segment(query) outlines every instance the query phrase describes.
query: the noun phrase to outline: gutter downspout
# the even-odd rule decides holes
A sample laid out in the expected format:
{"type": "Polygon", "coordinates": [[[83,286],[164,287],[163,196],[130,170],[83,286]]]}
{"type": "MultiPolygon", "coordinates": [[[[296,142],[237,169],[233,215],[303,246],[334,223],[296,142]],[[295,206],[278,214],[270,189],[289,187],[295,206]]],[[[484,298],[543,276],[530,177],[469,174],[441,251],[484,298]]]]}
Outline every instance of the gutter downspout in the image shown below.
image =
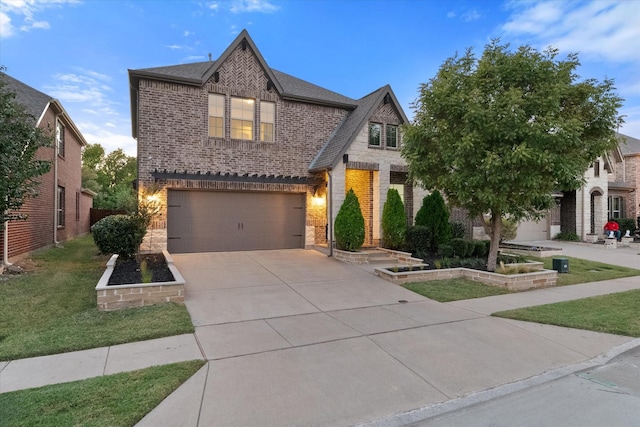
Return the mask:
{"type": "Polygon", "coordinates": [[[57,228],[57,218],[59,206],[58,183],[58,143],[59,121],[59,115],[57,114],[55,115],[56,121],[55,125],[56,127],[56,137],[54,143],[53,161],[54,165],[54,186],[53,190],[54,198],[53,226],[53,242],[55,246],[59,245],[58,239],[57,228]]]}
{"type": "Polygon", "coordinates": [[[329,190],[328,191],[328,198],[329,220],[329,231],[328,235],[329,255],[327,256],[332,257],[333,255],[333,214],[332,210],[333,206],[333,201],[332,197],[333,193],[332,186],[332,180],[331,169],[327,169],[328,181],[329,190]]]}
{"type": "MultiPolygon", "coordinates": [[[[586,210],[585,206],[586,200],[585,202],[585,197],[586,183],[582,188],[582,218],[581,223],[582,227],[581,234],[581,240],[585,240],[586,235],[585,232],[585,214],[586,210]]],[[[590,213],[591,215],[594,213],[590,213]]],[[[589,220],[590,222],[590,217],[589,220]]]]}
{"type": "Polygon", "coordinates": [[[9,222],[5,220],[4,224],[3,237],[3,260],[2,264],[6,267],[13,265],[9,262],[8,257],[8,226],[9,222]]]}

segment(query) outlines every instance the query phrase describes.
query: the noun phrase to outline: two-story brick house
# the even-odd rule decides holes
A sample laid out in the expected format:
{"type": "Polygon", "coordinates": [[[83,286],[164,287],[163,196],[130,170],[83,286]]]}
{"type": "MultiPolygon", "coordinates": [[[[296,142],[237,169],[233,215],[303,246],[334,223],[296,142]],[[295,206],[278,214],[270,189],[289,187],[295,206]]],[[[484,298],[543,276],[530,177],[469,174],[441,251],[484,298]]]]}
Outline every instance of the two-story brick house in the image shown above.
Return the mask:
{"type": "Polygon", "coordinates": [[[608,170],[609,174],[608,195],[608,216],[611,218],[629,218],[636,219],[640,214],[640,197],[637,195],[640,190],[640,140],[629,136],[617,133],[619,144],[618,149],[608,154],[608,158],[610,166],[608,170]]]}
{"type": "Polygon", "coordinates": [[[27,198],[19,212],[27,215],[27,219],[7,222],[3,235],[3,242],[0,253],[3,264],[39,248],[48,247],[89,232],[89,214],[93,201],[93,194],[81,187],[81,149],[87,142],[59,101],[5,74],[0,74],[5,91],[14,92],[16,102],[22,105],[34,119],[34,125],[56,136],[53,146],[40,148],[36,154],[36,158],[51,161],[50,171],[38,178],[40,182],[36,197],[27,198]]]}
{"type": "Polygon", "coordinates": [[[160,189],[161,215],[155,222],[157,228],[166,229],[169,252],[196,252],[261,249],[300,248],[332,241],[332,224],[348,190],[352,187],[359,198],[366,224],[366,245],[378,244],[381,236],[381,213],[389,186],[397,187],[404,199],[409,221],[414,215],[424,192],[407,184],[406,162],[400,156],[401,135],[399,128],[407,119],[391,88],[385,86],[357,100],[344,96],[269,67],[245,29],[215,61],[143,69],[129,70],[131,93],[132,133],[138,142],[138,174],[140,191],[153,185],[160,189]]]}

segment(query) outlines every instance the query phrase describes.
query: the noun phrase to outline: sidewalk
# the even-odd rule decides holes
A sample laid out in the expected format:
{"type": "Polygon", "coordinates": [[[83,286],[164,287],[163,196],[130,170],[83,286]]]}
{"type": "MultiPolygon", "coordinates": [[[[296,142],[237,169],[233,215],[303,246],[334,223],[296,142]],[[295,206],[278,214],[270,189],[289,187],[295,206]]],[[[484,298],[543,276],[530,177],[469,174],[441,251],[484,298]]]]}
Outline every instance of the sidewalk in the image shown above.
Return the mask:
{"type": "MultiPolygon", "coordinates": [[[[146,417],[138,425],[196,426],[215,425],[347,425],[382,420],[374,425],[400,425],[412,419],[400,415],[419,408],[447,408],[471,403],[603,363],[620,352],[639,345],[640,339],[489,317],[495,311],[563,301],[640,288],[640,276],[448,303],[437,303],[390,284],[361,270],[311,252],[271,252],[247,254],[241,261],[244,287],[219,287],[223,267],[230,278],[228,257],[207,254],[207,268],[221,268],[215,272],[192,267],[203,264],[189,255],[176,260],[190,285],[187,305],[196,324],[197,333],[83,351],[0,363],[0,393],[133,370],[155,365],[197,359],[210,361],[146,417]],[[215,289],[205,288],[212,277],[216,277],[215,289]],[[309,283],[309,273],[317,280],[309,283]]],[[[622,265],[640,260],[633,251],[601,249],[562,242],[540,242],[545,246],[563,246],[563,254],[622,265]]]]}

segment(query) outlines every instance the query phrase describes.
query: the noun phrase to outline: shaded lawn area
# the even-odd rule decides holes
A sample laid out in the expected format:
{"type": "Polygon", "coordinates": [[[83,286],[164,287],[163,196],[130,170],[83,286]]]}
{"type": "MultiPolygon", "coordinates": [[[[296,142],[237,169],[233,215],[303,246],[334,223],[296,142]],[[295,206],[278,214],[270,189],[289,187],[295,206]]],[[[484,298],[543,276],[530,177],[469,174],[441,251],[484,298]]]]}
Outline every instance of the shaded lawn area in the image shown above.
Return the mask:
{"type": "Polygon", "coordinates": [[[95,287],[105,268],[107,256],[99,255],[91,236],[87,235],[64,243],[64,248],[52,248],[33,256],[34,270],[20,276],[0,282],[0,360],[10,360],[80,350],[194,332],[193,324],[184,305],[170,304],[108,312],[98,312],[95,287]]]}
{"type": "Polygon", "coordinates": [[[640,337],[640,290],[632,290],[630,291],[575,300],[499,312],[493,314],[493,316],[581,329],[634,337],[640,337]]]}
{"type": "Polygon", "coordinates": [[[441,302],[447,302],[505,294],[511,293],[508,290],[494,286],[488,285],[462,278],[442,280],[410,283],[402,285],[407,289],[426,297],[441,302]]]}
{"type": "MultiPolygon", "coordinates": [[[[589,282],[599,281],[640,275],[640,270],[576,258],[563,256],[569,260],[569,273],[558,274],[558,286],[563,286],[589,282]]],[[[544,269],[553,270],[553,262],[552,258],[546,258],[528,257],[526,258],[544,263],[544,269]]]]}
{"type": "Polygon", "coordinates": [[[0,424],[10,426],[34,426],[38,425],[65,426],[87,425],[96,426],[133,426],[185,381],[204,365],[204,361],[197,360],[147,368],[141,370],[61,384],[52,385],[36,388],[0,394],[0,408],[3,408],[0,424]]]}

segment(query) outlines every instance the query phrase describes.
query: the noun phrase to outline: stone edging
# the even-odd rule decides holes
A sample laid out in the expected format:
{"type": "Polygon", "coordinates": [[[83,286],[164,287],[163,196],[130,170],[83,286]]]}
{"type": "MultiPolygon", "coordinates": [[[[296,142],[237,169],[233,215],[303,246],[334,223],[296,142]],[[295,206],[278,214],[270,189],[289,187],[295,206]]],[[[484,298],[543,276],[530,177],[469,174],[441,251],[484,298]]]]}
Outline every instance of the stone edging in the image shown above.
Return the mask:
{"type": "Polygon", "coordinates": [[[167,302],[171,302],[184,303],[184,287],[185,281],[183,277],[175,266],[172,258],[166,250],[161,251],[166,259],[167,265],[175,280],[171,282],[159,282],[119,285],[107,286],[108,282],[114,268],[118,255],[113,255],[107,263],[107,267],[96,286],[98,311],[110,311],[125,308],[147,306],[167,302]]]}

